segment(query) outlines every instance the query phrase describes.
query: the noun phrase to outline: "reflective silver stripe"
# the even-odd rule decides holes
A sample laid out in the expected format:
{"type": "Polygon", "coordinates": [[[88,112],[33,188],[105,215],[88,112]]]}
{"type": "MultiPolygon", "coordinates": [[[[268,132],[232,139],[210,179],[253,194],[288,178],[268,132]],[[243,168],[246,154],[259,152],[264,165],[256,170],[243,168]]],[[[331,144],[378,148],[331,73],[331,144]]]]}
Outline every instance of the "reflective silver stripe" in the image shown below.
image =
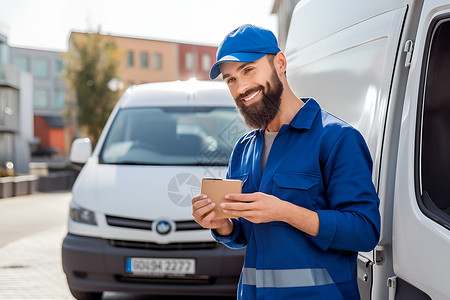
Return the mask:
{"type": "Polygon", "coordinates": [[[243,268],[242,275],[242,283],[248,285],[256,285],[257,288],[283,288],[298,287],[317,286],[329,284],[333,284],[334,282],[326,269],[292,269],[270,270],[257,270],[254,268],[243,268]]]}
{"type": "Polygon", "coordinates": [[[246,268],[244,267],[242,271],[242,283],[248,285],[256,285],[256,268],[246,268]]]}

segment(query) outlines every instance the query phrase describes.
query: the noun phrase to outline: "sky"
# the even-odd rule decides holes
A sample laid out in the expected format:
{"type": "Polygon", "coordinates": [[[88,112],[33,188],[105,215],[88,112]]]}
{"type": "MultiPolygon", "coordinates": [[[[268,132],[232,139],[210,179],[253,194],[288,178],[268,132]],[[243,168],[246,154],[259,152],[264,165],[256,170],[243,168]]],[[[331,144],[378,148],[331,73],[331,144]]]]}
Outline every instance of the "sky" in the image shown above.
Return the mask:
{"type": "Polygon", "coordinates": [[[0,32],[7,35],[7,41],[10,46],[59,51],[66,51],[69,36],[71,31],[92,32],[100,29],[101,33],[181,42],[194,43],[217,46],[230,31],[243,24],[249,23],[270,29],[277,35],[277,16],[271,13],[274,0],[0,0],[0,32]]]}

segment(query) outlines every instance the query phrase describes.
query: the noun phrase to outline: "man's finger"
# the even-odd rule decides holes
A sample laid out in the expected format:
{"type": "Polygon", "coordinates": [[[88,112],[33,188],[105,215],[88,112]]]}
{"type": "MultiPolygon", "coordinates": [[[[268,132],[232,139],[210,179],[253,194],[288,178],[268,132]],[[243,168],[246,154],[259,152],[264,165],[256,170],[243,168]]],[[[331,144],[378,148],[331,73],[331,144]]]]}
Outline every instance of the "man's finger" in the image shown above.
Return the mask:
{"type": "Polygon", "coordinates": [[[252,194],[227,194],[225,197],[226,200],[230,200],[247,202],[251,202],[256,200],[254,195],[252,194]]]}
{"type": "Polygon", "coordinates": [[[207,205],[211,203],[211,199],[207,199],[209,198],[205,199],[202,199],[195,201],[194,200],[192,206],[193,210],[196,210],[207,205]]]}
{"type": "Polygon", "coordinates": [[[251,210],[251,204],[247,202],[241,203],[243,202],[224,202],[220,204],[220,206],[222,209],[231,210],[242,211],[251,210]]]}
{"type": "Polygon", "coordinates": [[[214,219],[216,215],[214,211],[210,211],[204,216],[203,221],[204,222],[210,224],[213,219],[214,219]]]}
{"type": "Polygon", "coordinates": [[[214,203],[209,203],[211,204],[208,204],[199,208],[194,211],[195,216],[201,217],[201,218],[203,217],[213,210],[215,205],[214,203]]]}
{"type": "Polygon", "coordinates": [[[201,194],[199,195],[198,195],[192,198],[192,204],[193,204],[198,201],[201,200],[206,199],[207,197],[207,195],[201,194]]]}

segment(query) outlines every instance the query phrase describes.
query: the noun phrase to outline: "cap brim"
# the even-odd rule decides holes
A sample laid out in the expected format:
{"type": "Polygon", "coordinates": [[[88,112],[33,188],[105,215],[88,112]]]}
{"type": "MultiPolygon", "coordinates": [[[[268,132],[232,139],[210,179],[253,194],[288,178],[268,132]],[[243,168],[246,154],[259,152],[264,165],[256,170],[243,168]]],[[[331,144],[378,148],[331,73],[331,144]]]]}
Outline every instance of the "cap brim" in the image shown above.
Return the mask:
{"type": "Polygon", "coordinates": [[[210,73],[210,79],[213,80],[219,76],[221,72],[220,67],[220,63],[225,62],[250,62],[255,61],[263,57],[267,53],[252,53],[243,52],[239,53],[234,53],[227,55],[223,57],[219,60],[215,62],[211,68],[210,73]]]}

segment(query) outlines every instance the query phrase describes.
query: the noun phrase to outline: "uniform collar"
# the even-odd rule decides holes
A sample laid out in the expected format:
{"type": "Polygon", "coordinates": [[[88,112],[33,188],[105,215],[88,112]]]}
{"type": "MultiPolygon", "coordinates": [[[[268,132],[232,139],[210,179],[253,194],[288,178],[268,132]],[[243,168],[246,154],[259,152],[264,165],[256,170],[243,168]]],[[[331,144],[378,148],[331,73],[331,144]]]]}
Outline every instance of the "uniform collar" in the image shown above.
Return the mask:
{"type": "MultiPolygon", "coordinates": [[[[314,98],[300,98],[300,100],[304,102],[304,104],[291,121],[288,125],[298,129],[310,129],[313,122],[317,114],[321,110],[320,105],[316,102],[314,98]]],[[[252,138],[254,136],[259,134],[262,137],[264,134],[264,129],[255,129],[247,134],[247,135],[244,139],[252,138]]],[[[279,133],[283,130],[280,129],[279,133]]]]}
{"type": "Polygon", "coordinates": [[[289,125],[295,128],[300,129],[310,129],[313,122],[317,114],[320,110],[320,107],[318,103],[312,98],[299,98],[305,103],[295,116],[291,121],[289,125]]]}

